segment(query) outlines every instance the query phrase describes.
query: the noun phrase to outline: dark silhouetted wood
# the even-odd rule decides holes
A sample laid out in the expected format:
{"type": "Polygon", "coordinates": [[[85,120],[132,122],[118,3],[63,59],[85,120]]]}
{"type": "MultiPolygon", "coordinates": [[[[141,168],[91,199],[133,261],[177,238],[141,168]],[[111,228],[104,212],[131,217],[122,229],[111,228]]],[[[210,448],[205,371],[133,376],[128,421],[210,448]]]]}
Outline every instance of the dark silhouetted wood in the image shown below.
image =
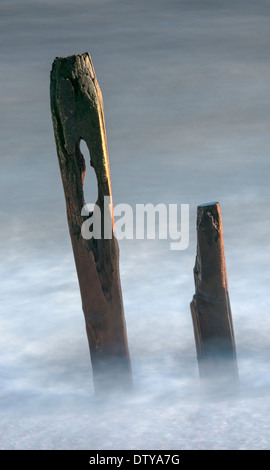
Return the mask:
{"type": "Polygon", "coordinates": [[[111,186],[102,96],[89,53],[54,59],[51,74],[51,110],[57,151],[65,197],[68,223],[80,289],[90,351],[95,388],[98,392],[124,388],[131,385],[132,379],[120,280],[119,271],[119,257],[118,244],[113,232],[113,216],[111,222],[111,239],[104,236],[104,226],[102,225],[102,239],[93,238],[86,240],[81,233],[81,228],[86,216],[80,215],[85,202],[83,188],[86,171],[86,164],[80,149],[80,141],[84,139],[89,150],[91,163],[96,175],[98,197],[96,203],[101,212],[101,220],[104,221],[104,196],[111,197],[111,186]]]}
{"type": "Polygon", "coordinates": [[[195,288],[195,294],[191,303],[191,310],[200,375],[203,378],[215,377],[230,379],[237,379],[238,375],[237,371],[236,352],[232,318],[229,298],[224,246],[222,221],[219,203],[211,203],[197,206],[197,252],[194,270],[195,288]]]}

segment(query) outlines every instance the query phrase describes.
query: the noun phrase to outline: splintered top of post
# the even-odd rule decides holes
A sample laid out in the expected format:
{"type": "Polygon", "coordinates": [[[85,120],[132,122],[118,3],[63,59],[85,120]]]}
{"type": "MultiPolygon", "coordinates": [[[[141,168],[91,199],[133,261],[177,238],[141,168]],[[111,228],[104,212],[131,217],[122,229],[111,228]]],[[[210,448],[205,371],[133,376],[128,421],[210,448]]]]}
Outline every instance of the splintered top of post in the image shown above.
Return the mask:
{"type": "Polygon", "coordinates": [[[212,245],[212,241],[213,237],[217,240],[220,236],[222,231],[222,226],[221,211],[220,207],[219,202],[211,202],[202,204],[197,207],[197,230],[202,231],[207,237],[210,244],[212,245]]]}
{"type": "Polygon", "coordinates": [[[56,57],[52,65],[52,74],[56,67],[58,71],[58,74],[61,69],[64,75],[73,75],[73,78],[76,78],[76,71],[84,69],[89,69],[89,74],[92,79],[96,78],[93,64],[89,53],[87,52],[81,54],[76,54],[65,57],[56,57]]]}
{"type": "Polygon", "coordinates": [[[204,207],[219,205],[219,202],[208,202],[210,203],[205,203],[198,206],[199,207],[204,207]]]}

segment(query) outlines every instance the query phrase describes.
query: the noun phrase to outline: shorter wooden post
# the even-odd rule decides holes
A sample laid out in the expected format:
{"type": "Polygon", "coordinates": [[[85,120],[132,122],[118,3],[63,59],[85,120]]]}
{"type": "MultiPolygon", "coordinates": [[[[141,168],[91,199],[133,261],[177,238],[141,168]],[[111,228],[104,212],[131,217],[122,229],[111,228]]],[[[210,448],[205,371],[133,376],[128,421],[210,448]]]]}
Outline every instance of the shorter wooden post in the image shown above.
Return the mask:
{"type": "Polygon", "coordinates": [[[198,362],[200,375],[202,379],[217,377],[221,379],[237,379],[238,375],[237,371],[236,352],[232,318],[229,298],[224,246],[222,220],[220,206],[218,202],[199,205],[197,209],[197,252],[194,270],[195,294],[190,305],[193,323],[198,362]]]}

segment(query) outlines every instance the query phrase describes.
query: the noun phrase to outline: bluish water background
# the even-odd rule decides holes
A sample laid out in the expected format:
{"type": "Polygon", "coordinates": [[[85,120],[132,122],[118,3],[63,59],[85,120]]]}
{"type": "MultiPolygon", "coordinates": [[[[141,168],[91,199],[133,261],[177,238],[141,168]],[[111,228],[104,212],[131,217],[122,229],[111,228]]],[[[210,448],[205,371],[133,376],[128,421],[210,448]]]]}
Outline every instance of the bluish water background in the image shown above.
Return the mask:
{"type": "Polygon", "coordinates": [[[198,1],[122,0],[34,1],[2,0],[0,10],[1,65],[0,88],[1,111],[0,121],[1,266],[0,445],[1,449],[216,449],[268,449],[270,444],[269,412],[270,400],[269,234],[270,74],[269,32],[270,10],[268,1],[198,1]],[[176,252],[170,250],[169,240],[120,241],[121,276],[135,387],[132,396],[100,406],[94,399],[91,368],[76,274],[67,227],[63,194],[50,116],[49,85],[51,65],[55,57],[90,51],[104,100],[114,203],[190,204],[190,242],[188,250],[176,252]],[[197,205],[218,199],[222,211],[227,266],[241,386],[235,395],[219,389],[205,396],[200,385],[189,305],[194,291],[193,274],[196,246],[195,222],[197,205]]]}

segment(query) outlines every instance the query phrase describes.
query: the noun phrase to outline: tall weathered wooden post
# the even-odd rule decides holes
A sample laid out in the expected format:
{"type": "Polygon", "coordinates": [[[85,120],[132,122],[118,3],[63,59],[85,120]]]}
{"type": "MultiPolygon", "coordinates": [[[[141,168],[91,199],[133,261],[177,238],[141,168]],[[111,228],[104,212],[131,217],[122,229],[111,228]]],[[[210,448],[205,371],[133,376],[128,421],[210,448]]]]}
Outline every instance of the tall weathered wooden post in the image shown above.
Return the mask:
{"type": "Polygon", "coordinates": [[[194,270],[195,288],[195,294],[191,303],[191,309],[200,376],[204,379],[212,378],[236,381],[238,377],[236,357],[236,352],[232,318],[229,298],[222,223],[220,207],[219,202],[199,205],[197,211],[197,252],[194,270]]]}
{"type": "Polygon", "coordinates": [[[50,89],[52,118],[58,157],[65,196],[68,224],[77,272],[90,351],[95,389],[99,392],[125,388],[131,386],[132,378],[119,271],[119,255],[118,244],[113,232],[113,208],[108,212],[104,199],[111,201],[111,185],[102,95],[97,80],[89,53],[62,58],[58,57],[53,61],[50,89]],[[101,236],[83,237],[81,231],[87,213],[83,208],[86,202],[83,189],[86,171],[86,163],[80,149],[80,142],[83,138],[90,152],[91,165],[96,173],[98,196],[95,206],[99,208],[101,223],[101,236]],[[110,224],[108,229],[108,219],[110,224]]]}

